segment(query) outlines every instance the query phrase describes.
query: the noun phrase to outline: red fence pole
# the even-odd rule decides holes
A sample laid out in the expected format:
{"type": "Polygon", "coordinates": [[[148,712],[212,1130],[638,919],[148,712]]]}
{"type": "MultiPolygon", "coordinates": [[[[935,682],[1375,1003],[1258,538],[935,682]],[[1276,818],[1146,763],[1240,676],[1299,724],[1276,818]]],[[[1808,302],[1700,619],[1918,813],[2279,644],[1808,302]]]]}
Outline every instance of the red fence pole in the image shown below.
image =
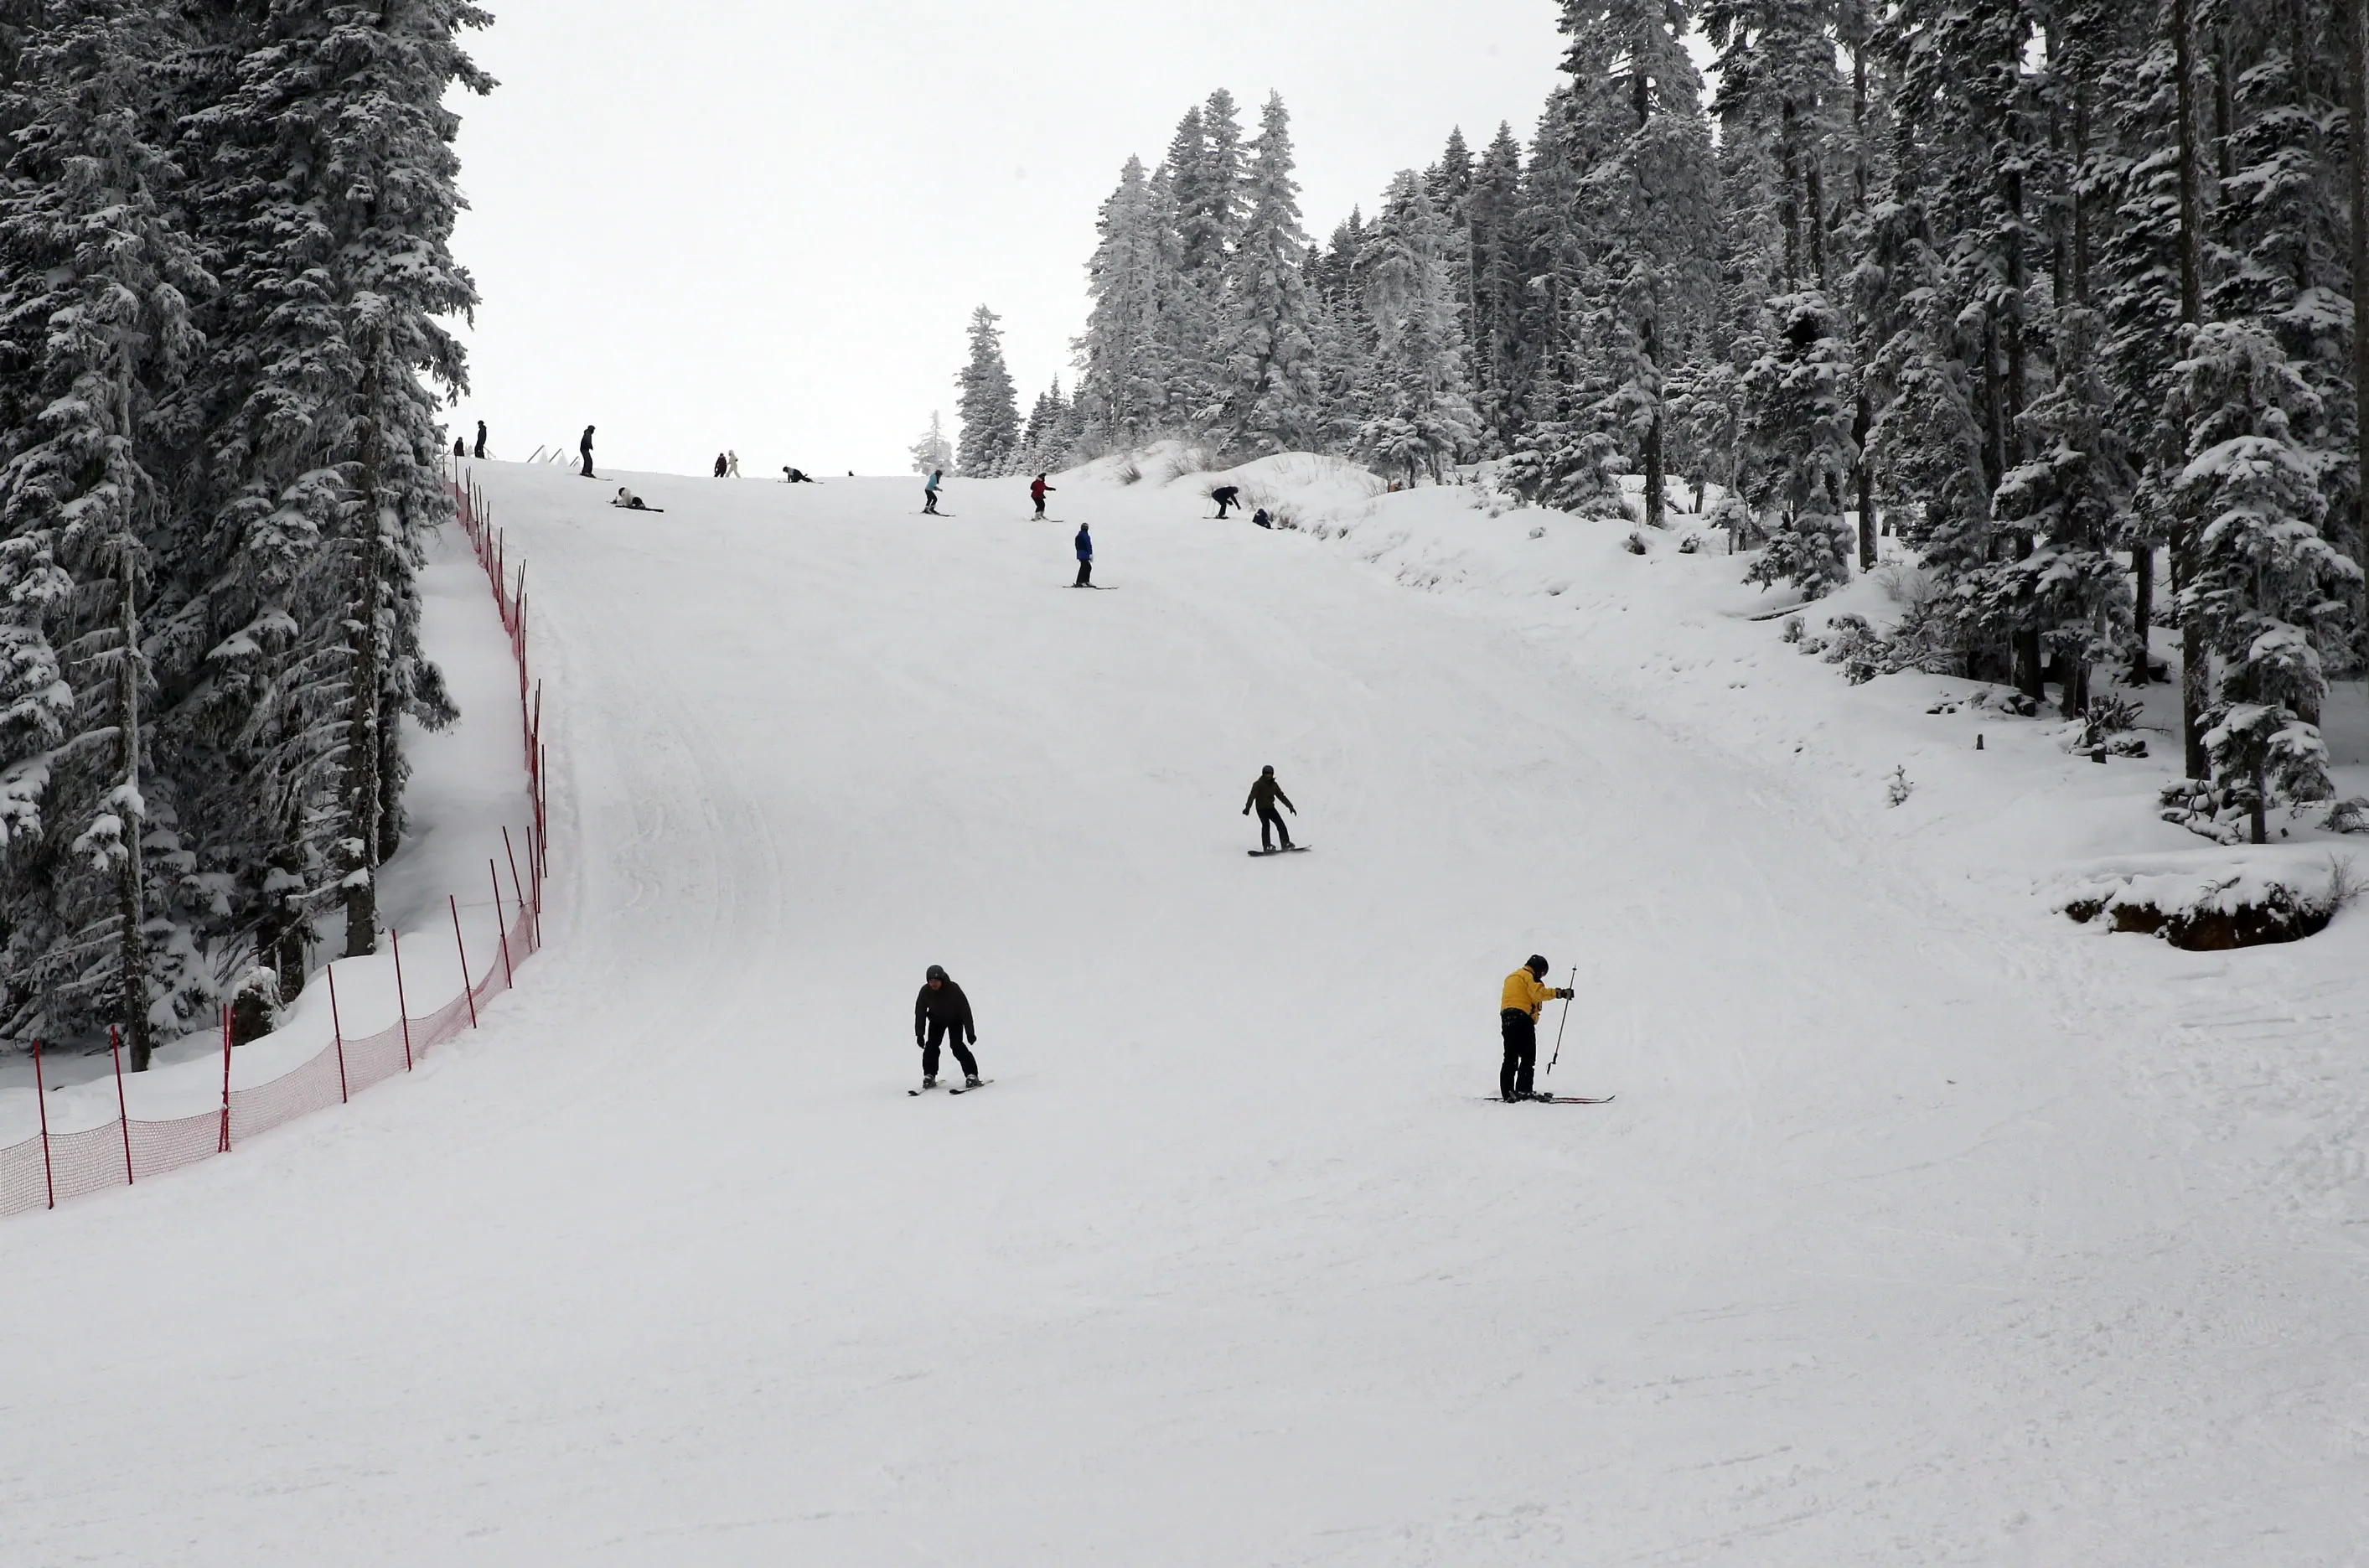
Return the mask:
{"type": "Polygon", "coordinates": [[[334,959],[325,967],[333,1013],[333,1035],[340,1075],[341,1103],[349,1103],[346,1061],[343,1050],[341,1020],[334,979],[334,959]]]}
{"type": "Polygon", "coordinates": [[[413,1065],[411,1044],[408,1029],[407,1001],[406,997],[400,956],[399,933],[390,925],[389,932],[398,987],[398,1010],[406,1055],[406,1071],[412,1070],[413,1065]]]}
{"type": "Polygon", "coordinates": [[[455,932],[456,946],[460,958],[464,996],[467,1000],[473,1029],[478,1027],[474,1001],[474,990],[458,915],[456,896],[447,894],[455,932]]]}
{"type": "Polygon", "coordinates": [[[127,1185],[134,1185],[134,1172],[121,1068],[120,1044],[120,1029],[110,1025],[110,1049],[119,1100],[119,1120],[123,1140],[127,1185]]]}
{"type": "Polygon", "coordinates": [[[514,850],[509,830],[506,824],[502,827],[502,835],[505,845],[505,856],[509,864],[512,878],[514,898],[523,910],[526,906],[526,898],[519,876],[514,850]]]}
{"type": "Polygon", "coordinates": [[[46,1116],[46,1093],[41,1064],[41,1043],[38,1038],[33,1041],[33,1058],[36,1073],[37,1101],[44,1164],[47,1207],[53,1209],[55,1206],[54,1181],[46,1116]]]}
{"type": "Polygon", "coordinates": [[[231,1057],[231,1025],[229,1006],[223,1003],[221,1007],[221,1022],[223,1037],[223,1067],[222,1121],[219,1152],[231,1151],[231,1103],[230,1099],[231,1057]]]}
{"type": "Polygon", "coordinates": [[[507,920],[503,913],[500,897],[498,871],[495,862],[489,857],[488,864],[489,878],[493,885],[494,898],[505,975],[506,987],[514,987],[514,971],[507,933],[507,920]]]}

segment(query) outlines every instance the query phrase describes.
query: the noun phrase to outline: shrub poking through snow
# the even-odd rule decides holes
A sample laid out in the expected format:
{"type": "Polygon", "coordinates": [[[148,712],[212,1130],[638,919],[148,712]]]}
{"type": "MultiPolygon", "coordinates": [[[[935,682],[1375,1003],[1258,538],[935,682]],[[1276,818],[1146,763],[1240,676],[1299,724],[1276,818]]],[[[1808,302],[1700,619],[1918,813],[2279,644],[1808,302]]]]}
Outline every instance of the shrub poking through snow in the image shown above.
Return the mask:
{"type": "Polygon", "coordinates": [[[1893,774],[1887,782],[1886,792],[1889,806],[1895,808],[1906,803],[1912,795],[1916,787],[1913,782],[1906,776],[1905,764],[1896,765],[1893,774]]]}
{"type": "Polygon", "coordinates": [[[2329,830],[2342,833],[2369,832],[2369,797],[2356,796],[2334,803],[2329,808],[2323,825],[2329,830]]]}
{"type": "Polygon", "coordinates": [[[1649,548],[1640,532],[1632,531],[1624,538],[1623,548],[1631,554],[1642,556],[1647,554],[1649,548]]]}
{"type": "Polygon", "coordinates": [[[2063,907],[2068,917],[2083,924],[2103,919],[2109,930],[2157,935],[2175,946],[2192,951],[2216,951],[2302,940],[2325,929],[2338,912],[2356,899],[2363,885],[2351,860],[2330,856],[2325,879],[2318,887],[2303,888],[2249,871],[2201,882],[2192,875],[2133,876],[2109,889],[2075,898],[2063,907]]]}

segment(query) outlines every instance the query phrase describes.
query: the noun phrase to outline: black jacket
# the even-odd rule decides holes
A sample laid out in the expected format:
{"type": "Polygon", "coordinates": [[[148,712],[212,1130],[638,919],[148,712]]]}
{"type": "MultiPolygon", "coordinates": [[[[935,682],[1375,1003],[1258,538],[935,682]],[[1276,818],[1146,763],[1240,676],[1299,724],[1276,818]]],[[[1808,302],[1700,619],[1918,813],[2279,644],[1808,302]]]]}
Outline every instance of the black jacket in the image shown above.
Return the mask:
{"type": "Polygon", "coordinates": [[[1296,808],[1282,790],[1277,780],[1272,774],[1264,774],[1252,785],[1246,804],[1246,808],[1254,806],[1271,812],[1277,800],[1296,812],[1296,808]]]}
{"type": "Polygon", "coordinates": [[[942,1025],[958,1040],[967,1043],[976,1041],[976,1030],[969,1003],[959,985],[948,979],[935,992],[925,983],[919,991],[915,1006],[914,1025],[917,1042],[922,1039],[929,1024],[942,1025]]]}

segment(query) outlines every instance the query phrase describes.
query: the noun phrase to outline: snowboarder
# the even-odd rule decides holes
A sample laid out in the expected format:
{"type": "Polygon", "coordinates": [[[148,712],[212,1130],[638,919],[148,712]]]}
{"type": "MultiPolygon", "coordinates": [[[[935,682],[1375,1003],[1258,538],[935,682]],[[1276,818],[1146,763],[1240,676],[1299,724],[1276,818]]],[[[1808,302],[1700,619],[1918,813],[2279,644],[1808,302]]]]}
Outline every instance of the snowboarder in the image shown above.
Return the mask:
{"type": "Polygon", "coordinates": [[[937,504],[943,474],[942,470],[932,472],[925,485],[925,496],[923,510],[924,515],[940,515],[937,510],[937,504]]]}
{"type": "Polygon", "coordinates": [[[476,423],[474,455],[477,459],[481,460],[486,457],[487,430],[486,422],[480,418],[476,423]]]}
{"type": "Polygon", "coordinates": [[[1213,490],[1209,498],[1218,504],[1217,519],[1223,520],[1228,514],[1228,508],[1239,505],[1239,487],[1232,486],[1225,486],[1213,490]]]}
{"type": "Polygon", "coordinates": [[[1079,565],[1077,578],[1072,587],[1090,588],[1093,552],[1093,544],[1087,525],[1082,522],[1074,540],[1075,552],[1079,565]]]}
{"type": "Polygon", "coordinates": [[[1047,475],[1040,473],[1030,485],[1030,493],[1035,505],[1035,520],[1044,520],[1046,516],[1046,496],[1056,488],[1047,484],[1047,475]]]}
{"type": "Polygon", "coordinates": [[[741,477],[740,461],[736,451],[727,449],[727,477],[737,478],[741,477]]]}
{"type": "Polygon", "coordinates": [[[719,479],[726,477],[727,473],[727,459],[725,453],[719,452],[714,461],[713,467],[713,476],[719,479]]]}
{"type": "Polygon", "coordinates": [[[589,424],[584,430],[579,443],[582,464],[580,476],[596,478],[593,463],[593,441],[595,426],[589,424]]]}
{"type": "Polygon", "coordinates": [[[977,1040],[974,1018],[965,992],[946,974],[942,966],[928,966],[924,984],[917,996],[914,1013],[916,1043],[922,1052],[923,1089],[935,1087],[942,1041],[947,1045],[965,1073],[965,1088],[978,1087],[980,1082],[977,1061],[968,1047],[977,1040]]]}
{"type": "Polygon", "coordinates": [[[1296,807],[1283,792],[1271,764],[1264,767],[1261,775],[1251,787],[1242,814],[1248,817],[1254,807],[1259,814],[1263,851],[1273,852],[1271,834],[1280,836],[1282,849],[1288,851],[1293,848],[1288,830],[1276,807],[1277,802],[1296,814],[1296,807]]]}
{"type": "Polygon", "coordinates": [[[820,483],[794,466],[785,465],[783,470],[785,483],[793,484],[799,483],[820,483]]]}
{"type": "Polygon", "coordinates": [[[1501,1025],[1504,1051],[1500,1075],[1500,1097],[1509,1103],[1534,1098],[1533,1078],[1536,1049],[1536,1020],[1544,1001],[1572,998],[1571,989],[1548,987],[1542,983],[1550,967],[1547,958],[1535,955],[1505,979],[1501,1001],[1501,1025]]]}
{"type": "Polygon", "coordinates": [[[1273,525],[1269,512],[1263,507],[1255,510],[1253,521],[1255,526],[1271,531],[1273,525]]]}

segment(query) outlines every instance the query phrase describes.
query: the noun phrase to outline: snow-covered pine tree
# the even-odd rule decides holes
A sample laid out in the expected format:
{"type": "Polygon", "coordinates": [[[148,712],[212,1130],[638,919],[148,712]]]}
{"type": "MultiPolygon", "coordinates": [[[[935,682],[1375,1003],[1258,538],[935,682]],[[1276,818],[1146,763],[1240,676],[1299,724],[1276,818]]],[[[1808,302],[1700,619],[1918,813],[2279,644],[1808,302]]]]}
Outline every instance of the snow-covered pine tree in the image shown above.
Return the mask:
{"type": "Polygon", "coordinates": [[[1225,439],[1229,446],[1262,452],[1312,446],[1319,432],[1321,393],[1316,358],[1317,303],[1301,274],[1308,240],[1301,229],[1288,112],[1277,93],[1263,108],[1260,133],[1252,147],[1245,216],[1233,249],[1224,259],[1226,324],[1221,347],[1225,439]]]}
{"type": "Polygon", "coordinates": [[[475,288],[448,245],[460,203],[448,87],[491,88],[460,47],[460,33],[491,19],[461,0],[419,0],[382,15],[294,0],[262,18],[241,17],[226,31],[235,63],[220,98],[185,119],[186,139],[206,157],[200,214],[229,248],[207,389],[215,414],[212,555],[172,622],[184,663],[159,678],[189,699],[173,731],[189,769],[235,773],[266,794],[209,797],[206,838],[227,841],[243,830],[260,839],[241,853],[242,879],[268,930],[276,915],[308,918],[331,899],[344,906],[348,954],[375,950],[375,869],[400,843],[405,777],[396,715],[407,712],[432,728],[452,716],[441,675],[419,651],[417,570],[424,535],[452,514],[441,477],[438,395],[465,389],[464,350],[441,323],[475,308],[475,288]]]}
{"type": "Polygon", "coordinates": [[[1074,418],[1070,400],[1063,395],[1058,376],[1047,391],[1039,394],[1025,427],[1021,461],[1016,471],[1032,474],[1061,468],[1070,465],[1074,437],[1074,418]]]}
{"type": "Polygon", "coordinates": [[[1443,464],[1471,447],[1477,429],[1464,383],[1464,351],[1444,235],[1416,172],[1406,169],[1391,180],[1381,212],[1367,230],[1357,266],[1375,349],[1358,391],[1363,413],[1356,441],[1363,454],[1387,468],[1404,469],[1411,486],[1421,469],[1438,482],[1443,464]]]}
{"type": "Polygon", "coordinates": [[[1521,319],[1527,277],[1521,265],[1527,239],[1522,227],[1521,150],[1507,123],[1502,122],[1475,170],[1466,200],[1468,328],[1472,339],[1476,411],[1497,451],[1506,449],[1518,435],[1519,407],[1516,391],[1521,378],[1521,319]]]}
{"type": "Polygon", "coordinates": [[[1629,131],[1587,178],[1605,246],[1602,261],[1623,363],[1611,412],[1638,453],[1647,525],[1665,526],[1666,456],[1664,400],[1666,369],[1684,355],[1691,332],[1709,305],[1717,281],[1710,268],[1718,224],[1711,143],[1701,110],[1700,77],[1685,49],[1688,17],[1682,0],[1564,0],[1561,27],[1570,39],[1566,72],[1608,71],[1630,107],[1629,131]]]}
{"type": "Polygon", "coordinates": [[[2329,459],[2310,441],[2323,418],[2321,401],[2269,332],[2249,324],[2215,322],[2198,329],[2180,370],[2186,383],[2190,460],[2180,478],[2181,502],[2194,521],[2182,592],[2182,610],[2203,624],[2222,670],[2218,692],[2205,715],[2205,739],[2216,783],[2249,810],[2252,841],[2266,842],[2265,811],[2273,799],[2314,800],[2329,795],[2328,755],[2318,724],[2327,686],[2318,643],[2322,628],[2340,620],[2360,569],[2321,536],[2325,505],[2319,485],[2329,459]]]}
{"type": "Polygon", "coordinates": [[[1178,360],[1167,303],[1174,285],[1172,261],[1174,245],[1162,198],[1138,158],[1127,159],[1117,188],[1103,205],[1098,223],[1099,242],[1088,266],[1089,315],[1085,331],[1072,346],[1078,371],[1076,395],[1082,456],[1140,445],[1167,432],[1178,360]]]}
{"type": "Polygon", "coordinates": [[[955,467],[954,447],[944,433],[940,413],[934,409],[931,415],[929,428],[910,448],[914,473],[925,475],[944,471],[955,467]]]}
{"type": "Polygon", "coordinates": [[[1850,433],[1855,416],[1856,379],[1847,330],[1824,293],[1812,290],[1770,300],[1768,309],[1778,326],[1771,346],[1744,376],[1745,440],[1763,456],[1743,492],[1770,540],[1748,570],[1745,580],[1765,585],[1786,580],[1814,600],[1848,583],[1852,537],[1843,511],[1859,453],[1850,433]]]}
{"type": "Polygon", "coordinates": [[[1018,455],[1022,434],[1014,385],[1003,359],[999,317],[983,304],[976,308],[967,328],[969,353],[967,362],[956,380],[960,390],[959,411],[962,423],[957,452],[961,474],[978,478],[1003,475],[1018,455]]]}
{"type": "Polygon", "coordinates": [[[14,450],[0,477],[0,646],[7,648],[11,706],[1,727],[0,793],[7,835],[0,872],[0,928],[6,932],[7,1013],[0,1033],[74,1036],[111,1022],[120,1026],[136,1071],[146,1070],[157,1026],[195,1009],[194,977],[184,963],[159,978],[151,956],[161,946],[187,957],[188,936],[152,898],[144,862],[152,811],[142,703],[151,681],[140,602],[165,505],[155,469],[171,462],[159,420],[201,346],[189,302],[212,286],[195,246],[173,220],[180,173],[154,139],[156,76],[174,40],[157,9],[120,0],[91,0],[29,18],[5,114],[16,131],[0,212],[0,260],[9,283],[0,336],[34,349],[18,372],[45,401],[34,429],[10,432],[14,450]]]}

